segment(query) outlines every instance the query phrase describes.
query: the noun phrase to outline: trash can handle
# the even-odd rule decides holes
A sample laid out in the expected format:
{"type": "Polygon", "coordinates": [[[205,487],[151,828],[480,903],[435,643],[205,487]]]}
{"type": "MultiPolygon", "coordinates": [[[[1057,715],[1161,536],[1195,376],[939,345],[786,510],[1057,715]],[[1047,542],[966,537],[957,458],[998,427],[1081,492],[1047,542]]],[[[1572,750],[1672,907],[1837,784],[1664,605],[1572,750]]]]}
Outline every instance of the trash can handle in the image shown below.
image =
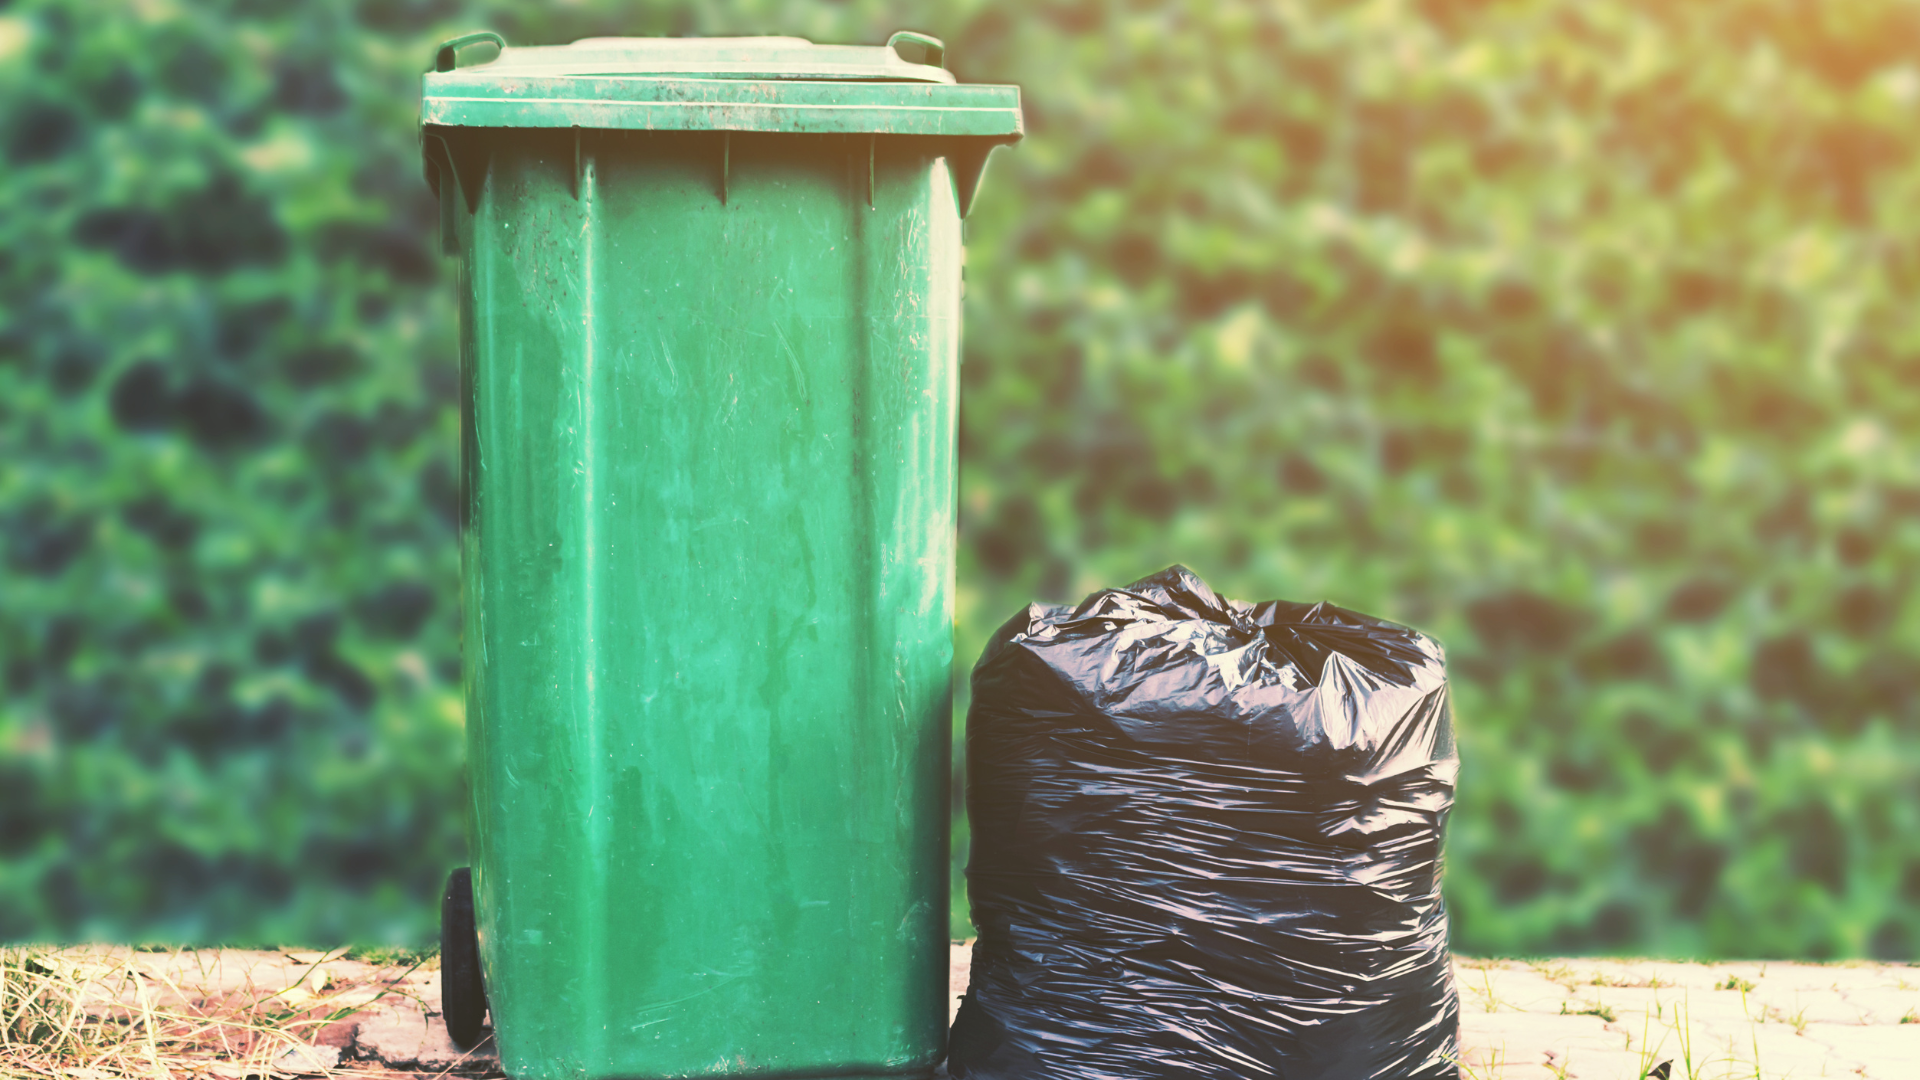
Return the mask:
{"type": "Polygon", "coordinates": [[[920,45],[924,50],[924,64],[939,67],[943,66],[944,44],[940,39],[916,32],[903,30],[895,33],[887,40],[888,48],[895,48],[902,43],[920,45]]]}
{"type": "Polygon", "coordinates": [[[456,54],[458,50],[468,45],[481,42],[491,42],[504,51],[508,45],[502,35],[492,31],[477,31],[458,36],[443,42],[437,47],[433,70],[437,72],[449,72],[455,70],[457,63],[456,54]]]}

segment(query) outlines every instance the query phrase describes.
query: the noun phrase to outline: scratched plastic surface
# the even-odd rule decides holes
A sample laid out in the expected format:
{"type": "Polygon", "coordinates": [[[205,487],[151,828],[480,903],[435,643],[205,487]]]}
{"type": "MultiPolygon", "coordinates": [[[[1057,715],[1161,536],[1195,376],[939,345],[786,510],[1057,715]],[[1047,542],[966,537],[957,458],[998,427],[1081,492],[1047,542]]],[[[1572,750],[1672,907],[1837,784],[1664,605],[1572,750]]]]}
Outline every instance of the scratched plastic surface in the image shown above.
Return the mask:
{"type": "Polygon", "coordinates": [[[868,205],[868,138],[734,134],[723,203],[718,135],[595,131],[543,131],[497,137],[475,211],[449,213],[462,266],[466,522],[464,567],[473,855],[484,968],[503,1065],[513,1077],[927,1075],[941,1058],[946,1025],[947,845],[960,227],[953,184],[935,145],[880,142],[868,205]]]}
{"type": "Polygon", "coordinates": [[[1096,593],[1076,608],[1034,605],[997,631],[975,669],[967,741],[972,846],[967,878],[977,928],[970,989],[952,1032],[951,1073],[977,1080],[1152,1080],[1159,1078],[1334,1080],[1454,1078],[1458,1019],[1439,878],[1442,841],[1457,772],[1442,648],[1418,632],[1329,605],[1229,602],[1177,566],[1126,588],[1096,593]]]}

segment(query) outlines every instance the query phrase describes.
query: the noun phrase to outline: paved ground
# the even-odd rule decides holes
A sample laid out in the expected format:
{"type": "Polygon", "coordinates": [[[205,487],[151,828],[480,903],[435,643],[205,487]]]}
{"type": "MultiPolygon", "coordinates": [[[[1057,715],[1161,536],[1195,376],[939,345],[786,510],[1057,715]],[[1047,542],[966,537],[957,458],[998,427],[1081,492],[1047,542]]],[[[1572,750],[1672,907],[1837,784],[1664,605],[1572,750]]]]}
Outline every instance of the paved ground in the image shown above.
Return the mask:
{"type": "Polygon", "coordinates": [[[1745,963],[1692,964],[1620,960],[1477,961],[1457,961],[1466,1075],[1481,1078],[1540,1078],[1562,1076],[1584,1080],[1638,1080],[1650,1066],[1670,1060],[1673,1079],[1716,1080],[1866,1076],[1878,1080],[1920,1079],[1920,967],[1871,964],[1824,965],[1745,963]]]}
{"type": "MultiPolygon", "coordinates": [[[[1462,1006],[1463,1076],[1471,1080],[1640,1080],[1650,1067],[1671,1060],[1671,1080],[1764,1080],[1862,1076],[1878,1080],[1920,1080],[1920,966],[1872,964],[1683,963],[1619,960],[1480,961],[1462,958],[1455,964],[1462,1006]]],[[[380,967],[321,954],[224,951],[134,954],[113,949],[114,962],[131,963],[190,1000],[257,995],[340,1019],[311,1028],[312,1055],[292,1054],[278,1064],[285,1074],[338,1070],[398,1070],[498,1075],[490,1043],[466,1055],[452,1046],[438,1018],[439,972],[380,967]]],[[[949,988],[954,999],[966,989],[970,945],[952,946],[949,988]]]]}

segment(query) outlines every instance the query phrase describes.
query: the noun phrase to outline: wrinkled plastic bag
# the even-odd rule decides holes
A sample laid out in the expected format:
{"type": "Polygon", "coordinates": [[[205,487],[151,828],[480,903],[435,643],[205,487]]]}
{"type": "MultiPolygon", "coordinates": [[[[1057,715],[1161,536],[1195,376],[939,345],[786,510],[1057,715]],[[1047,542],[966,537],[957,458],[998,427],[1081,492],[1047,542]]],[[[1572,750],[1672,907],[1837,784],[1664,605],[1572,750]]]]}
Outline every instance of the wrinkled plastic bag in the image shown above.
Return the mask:
{"type": "Polygon", "coordinates": [[[970,986],[951,1033],[951,1075],[982,1080],[1153,1080],[1159,1078],[1406,1080],[1456,1076],[1458,1012],[1440,884],[1442,840],[1458,773],[1442,647],[1419,632],[1327,604],[1227,602],[1182,566],[1094,596],[1075,607],[1033,605],[997,631],[974,670],[966,740],[972,845],[967,877],[976,928],[970,986]]]}

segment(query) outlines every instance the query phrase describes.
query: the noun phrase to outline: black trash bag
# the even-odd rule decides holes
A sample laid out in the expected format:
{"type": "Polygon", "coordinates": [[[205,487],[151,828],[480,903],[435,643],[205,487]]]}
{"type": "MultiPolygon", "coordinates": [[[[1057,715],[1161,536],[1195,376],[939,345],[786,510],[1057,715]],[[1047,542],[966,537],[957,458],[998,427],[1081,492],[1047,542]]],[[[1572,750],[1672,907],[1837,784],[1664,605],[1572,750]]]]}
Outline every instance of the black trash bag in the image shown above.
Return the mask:
{"type": "Polygon", "coordinates": [[[979,1080],[1155,1080],[1161,1078],[1392,1080],[1457,1077],[1458,1007],[1440,887],[1442,840],[1458,771],[1441,646],[1416,631],[1326,604],[1227,602],[1182,566],[1094,595],[1075,608],[1034,605],[998,630],[975,667],[967,729],[968,803],[973,838],[967,880],[977,929],[970,986],[951,1034],[951,1075],[979,1080]]]}

